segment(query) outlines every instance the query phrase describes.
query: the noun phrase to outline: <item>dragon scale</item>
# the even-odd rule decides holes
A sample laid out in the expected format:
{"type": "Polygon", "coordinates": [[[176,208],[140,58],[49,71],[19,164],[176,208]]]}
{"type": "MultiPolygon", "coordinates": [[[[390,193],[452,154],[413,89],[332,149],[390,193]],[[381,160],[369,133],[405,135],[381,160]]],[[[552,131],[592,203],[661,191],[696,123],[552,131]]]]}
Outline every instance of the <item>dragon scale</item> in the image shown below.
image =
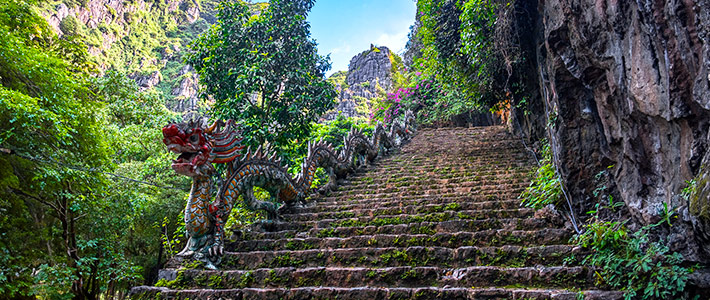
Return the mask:
{"type": "Polygon", "coordinates": [[[202,121],[172,124],[163,128],[164,142],[170,151],[180,154],[171,167],[179,174],[192,177],[193,182],[184,217],[189,240],[185,248],[178,256],[198,259],[205,262],[207,267],[214,268],[220,262],[223,251],[224,225],[240,195],[248,209],[265,211],[269,220],[278,219],[279,203],[286,207],[291,207],[305,200],[310,193],[317,169],[324,168],[328,173],[328,182],[320,191],[325,192],[335,187],[337,178],[343,178],[358,167],[366,164],[411,137],[414,129],[412,113],[406,112],[404,124],[394,121],[387,132],[381,122],[377,124],[371,138],[354,129],[349,132],[340,151],[335,151],[332,145],[323,141],[309,142],[307,155],[302,164],[300,172],[293,178],[287,169],[268,146],[242,153],[241,134],[232,121],[218,121],[207,128],[202,121]],[[260,187],[268,191],[272,201],[260,201],[254,195],[254,187],[260,187]],[[217,176],[214,164],[223,164],[226,171],[223,177],[217,176]],[[215,189],[214,177],[218,177],[219,188],[215,189]]]}

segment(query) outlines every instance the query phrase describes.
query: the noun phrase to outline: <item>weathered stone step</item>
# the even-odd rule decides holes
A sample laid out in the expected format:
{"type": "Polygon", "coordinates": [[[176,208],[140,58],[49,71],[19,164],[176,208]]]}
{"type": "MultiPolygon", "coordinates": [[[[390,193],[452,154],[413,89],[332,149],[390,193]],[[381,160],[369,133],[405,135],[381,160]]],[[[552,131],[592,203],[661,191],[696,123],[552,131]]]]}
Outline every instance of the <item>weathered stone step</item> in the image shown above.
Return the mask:
{"type": "Polygon", "coordinates": [[[443,222],[428,222],[405,224],[377,226],[324,228],[297,228],[289,223],[284,223],[272,224],[270,229],[275,231],[250,231],[245,233],[240,231],[236,231],[237,236],[231,239],[247,240],[293,238],[296,237],[302,238],[313,237],[351,237],[361,235],[388,234],[426,234],[431,235],[439,233],[453,233],[461,231],[466,231],[471,232],[495,229],[522,230],[536,230],[553,227],[549,220],[535,218],[523,219],[514,218],[516,219],[494,219],[472,220],[454,220],[443,222]]]}
{"type": "Polygon", "coordinates": [[[338,299],[342,300],[381,299],[385,300],[434,299],[461,300],[470,300],[527,299],[531,300],[544,299],[567,300],[578,300],[581,293],[584,300],[612,300],[623,299],[623,292],[595,290],[575,291],[571,290],[537,289],[520,287],[516,288],[475,288],[427,287],[405,288],[359,287],[350,288],[328,287],[268,288],[218,289],[177,290],[166,288],[140,286],[131,291],[131,299],[138,300],[171,299],[179,300],[196,299],[227,299],[236,300],[269,299],[298,300],[306,299],[321,300],[338,299]]]}
{"type": "MultiPolygon", "coordinates": [[[[472,266],[498,266],[519,267],[541,265],[551,266],[564,264],[563,259],[572,254],[579,254],[579,248],[572,245],[556,245],[525,247],[519,246],[484,247],[466,246],[455,248],[418,246],[418,244],[427,244],[426,239],[414,239],[402,242],[406,247],[393,247],[379,248],[375,245],[365,248],[310,249],[306,250],[297,249],[301,247],[311,247],[306,243],[294,243],[292,250],[239,252],[226,252],[221,265],[221,269],[244,270],[264,268],[293,267],[301,268],[326,266],[331,267],[387,267],[410,266],[435,266],[439,265],[456,268],[462,268],[472,266]]],[[[179,266],[168,265],[167,268],[179,266]]]]}
{"type": "Polygon", "coordinates": [[[227,270],[221,271],[189,269],[172,270],[166,269],[161,272],[162,279],[169,281],[165,285],[182,287],[187,289],[198,288],[235,288],[254,287],[258,288],[273,287],[286,287],[293,288],[311,286],[335,286],[343,288],[352,288],[360,286],[379,287],[420,287],[435,286],[458,287],[493,287],[519,285],[542,288],[579,288],[584,289],[594,287],[594,271],[584,267],[566,267],[562,266],[509,268],[492,266],[478,266],[462,268],[430,267],[406,267],[365,268],[355,267],[348,268],[334,267],[293,268],[265,268],[253,270],[227,270]]]}
{"type": "Polygon", "coordinates": [[[362,199],[354,197],[338,197],[314,195],[312,198],[308,199],[309,205],[320,206],[339,206],[352,205],[356,204],[361,205],[373,206],[383,203],[389,203],[395,206],[437,204],[443,204],[469,202],[480,202],[518,199],[521,193],[513,192],[497,192],[499,193],[486,195],[482,194],[465,194],[449,193],[438,195],[404,195],[398,194],[390,195],[385,198],[370,198],[362,199]]]}
{"type": "Polygon", "coordinates": [[[392,201],[370,204],[325,205],[325,203],[319,203],[313,207],[298,208],[294,207],[287,210],[282,211],[282,217],[287,218],[294,214],[318,213],[338,215],[338,214],[348,214],[348,212],[370,215],[393,214],[407,213],[408,214],[434,212],[440,212],[444,210],[477,210],[498,208],[503,209],[514,209],[520,207],[521,200],[515,199],[510,200],[490,201],[476,202],[470,201],[462,195],[459,199],[453,198],[444,199],[432,198],[431,202],[426,200],[418,202],[415,204],[408,204],[401,201],[392,201]],[[388,213],[381,213],[385,211],[388,213]]]}
{"type": "Polygon", "coordinates": [[[332,196],[349,196],[363,194],[374,194],[375,192],[386,193],[392,193],[405,192],[415,190],[427,190],[433,192],[438,192],[438,190],[444,190],[462,193],[468,193],[474,191],[496,190],[513,189],[517,190],[528,187],[531,182],[527,179],[514,181],[512,180],[475,180],[458,182],[459,179],[466,180],[463,178],[454,178],[452,179],[446,179],[436,180],[436,183],[428,183],[413,181],[402,181],[387,183],[361,185],[356,187],[352,186],[345,188],[340,188],[336,191],[332,192],[332,196]]]}
{"type": "Polygon", "coordinates": [[[487,180],[499,182],[513,183],[530,180],[529,175],[531,171],[525,170],[503,170],[485,171],[467,170],[451,172],[424,171],[420,172],[414,172],[406,170],[399,172],[391,172],[384,175],[376,176],[372,173],[365,173],[357,177],[349,177],[341,180],[342,185],[338,188],[347,189],[357,189],[366,186],[374,187],[384,184],[396,184],[406,182],[421,184],[434,184],[457,183],[474,182],[483,183],[487,180]]]}
{"type": "Polygon", "coordinates": [[[410,162],[406,161],[397,163],[389,164],[381,162],[372,162],[367,165],[363,165],[352,175],[359,176],[366,172],[372,172],[387,173],[384,171],[413,170],[419,170],[430,171],[447,169],[460,170],[487,170],[528,169],[534,166],[529,165],[534,161],[526,154],[517,154],[513,155],[477,156],[462,157],[454,159],[448,158],[433,159],[422,163],[410,162]]]}
{"type": "Polygon", "coordinates": [[[530,231],[524,230],[492,229],[473,232],[468,232],[461,228],[461,232],[451,233],[421,234],[386,234],[360,235],[348,237],[330,237],[331,230],[327,229],[322,230],[318,237],[245,240],[226,243],[225,248],[229,252],[270,251],[301,249],[348,248],[363,248],[375,246],[380,247],[401,247],[412,241],[410,245],[427,246],[436,246],[454,248],[465,246],[491,246],[514,245],[526,246],[543,245],[566,244],[572,235],[570,231],[564,229],[548,228],[530,231]]]}
{"type": "Polygon", "coordinates": [[[405,205],[409,205],[409,200],[420,201],[433,198],[458,198],[465,196],[474,201],[487,201],[516,199],[524,189],[513,191],[491,191],[487,193],[458,193],[454,192],[442,193],[432,193],[425,190],[417,190],[406,193],[390,193],[376,194],[356,195],[336,197],[331,196],[317,197],[318,204],[324,205],[355,204],[379,203],[385,201],[401,201],[405,205]]]}
{"type": "Polygon", "coordinates": [[[445,206],[440,211],[424,211],[421,213],[411,214],[398,211],[392,211],[394,214],[384,214],[390,212],[387,210],[381,210],[376,214],[362,214],[355,211],[341,211],[337,213],[326,214],[316,213],[308,213],[284,216],[284,221],[293,223],[318,221],[316,226],[320,228],[327,227],[382,225],[410,223],[418,223],[426,221],[445,221],[457,219],[511,218],[528,218],[533,216],[535,211],[530,208],[500,209],[464,210],[457,209],[456,202],[452,204],[445,206]]]}
{"type": "MultiPolygon", "coordinates": [[[[275,227],[282,226],[286,223],[286,226],[292,226],[290,229],[323,228],[346,227],[357,227],[378,226],[404,224],[427,222],[443,222],[453,220],[472,220],[495,219],[519,219],[532,218],[534,215],[534,210],[527,208],[522,209],[494,210],[451,211],[410,215],[409,214],[353,217],[349,218],[323,219],[309,219],[287,220],[274,225],[275,227]]],[[[346,215],[341,216],[346,218],[346,215]]]]}
{"type": "Polygon", "coordinates": [[[414,161],[406,159],[397,162],[381,161],[377,161],[368,165],[369,168],[385,171],[416,168],[417,169],[431,169],[454,168],[468,168],[477,166],[485,169],[516,167],[529,168],[532,161],[529,153],[509,153],[505,154],[493,153],[474,156],[470,156],[454,158],[447,158],[431,159],[424,161],[414,161]]]}
{"type": "Polygon", "coordinates": [[[361,169],[359,172],[346,177],[355,184],[377,180],[385,181],[404,176],[422,177],[427,176],[431,178],[453,178],[453,176],[492,176],[496,177],[509,176],[514,176],[517,174],[528,174],[535,169],[529,168],[488,167],[484,168],[479,166],[466,166],[461,169],[457,169],[452,171],[445,171],[442,169],[420,168],[402,168],[390,170],[384,170],[376,168],[361,169]]]}
{"type": "Polygon", "coordinates": [[[504,196],[509,199],[517,198],[525,188],[522,184],[519,188],[498,189],[493,185],[488,186],[453,188],[425,189],[427,188],[405,189],[391,188],[383,190],[364,190],[360,193],[347,193],[329,195],[323,199],[326,202],[332,202],[332,204],[336,204],[345,202],[349,204],[353,201],[362,201],[388,199],[396,199],[400,198],[405,201],[407,197],[419,196],[430,197],[442,196],[446,197],[467,195],[471,196],[480,195],[486,196],[493,195],[497,195],[504,196]]]}

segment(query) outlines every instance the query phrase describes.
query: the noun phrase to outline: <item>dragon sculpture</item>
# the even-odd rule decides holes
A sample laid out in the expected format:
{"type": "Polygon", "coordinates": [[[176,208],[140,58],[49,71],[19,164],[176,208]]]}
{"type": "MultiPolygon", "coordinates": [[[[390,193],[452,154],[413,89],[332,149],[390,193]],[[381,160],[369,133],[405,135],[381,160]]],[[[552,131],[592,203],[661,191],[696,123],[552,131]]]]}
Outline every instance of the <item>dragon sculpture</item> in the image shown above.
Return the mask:
{"type": "Polygon", "coordinates": [[[215,269],[223,254],[224,226],[237,199],[242,195],[245,206],[252,210],[264,210],[270,220],[278,219],[279,202],[290,208],[299,202],[303,203],[310,192],[317,168],[324,168],[329,174],[329,181],[320,191],[334,189],[337,178],[343,178],[361,165],[366,164],[411,137],[414,129],[412,112],[406,112],[404,124],[395,120],[387,132],[381,123],[377,124],[371,138],[356,130],[351,130],[345,138],[342,150],[336,152],[331,144],[321,141],[308,143],[308,153],[297,176],[292,177],[273,151],[268,146],[254,151],[248,149],[244,154],[241,134],[232,120],[216,122],[208,127],[201,120],[168,125],[163,128],[164,143],[168,150],[180,155],[173,161],[171,168],[178,174],[191,177],[193,181],[184,216],[185,226],[189,239],[184,250],[178,253],[179,257],[196,259],[205,262],[206,267],[215,269]],[[261,201],[256,199],[253,191],[255,186],[266,189],[272,197],[271,201],[261,201]],[[214,164],[225,164],[225,176],[218,177],[214,164]],[[212,195],[216,195],[212,202],[212,195]]]}

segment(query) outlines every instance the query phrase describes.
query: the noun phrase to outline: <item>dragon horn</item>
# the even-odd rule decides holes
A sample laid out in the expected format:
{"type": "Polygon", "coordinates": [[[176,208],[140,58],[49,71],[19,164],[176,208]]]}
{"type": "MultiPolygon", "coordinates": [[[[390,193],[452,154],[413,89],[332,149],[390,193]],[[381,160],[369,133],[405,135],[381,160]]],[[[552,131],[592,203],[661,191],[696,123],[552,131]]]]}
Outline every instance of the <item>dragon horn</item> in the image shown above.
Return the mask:
{"type": "Polygon", "coordinates": [[[216,128],[222,123],[221,120],[216,120],[212,125],[205,129],[205,133],[209,134],[213,133],[216,128]]]}

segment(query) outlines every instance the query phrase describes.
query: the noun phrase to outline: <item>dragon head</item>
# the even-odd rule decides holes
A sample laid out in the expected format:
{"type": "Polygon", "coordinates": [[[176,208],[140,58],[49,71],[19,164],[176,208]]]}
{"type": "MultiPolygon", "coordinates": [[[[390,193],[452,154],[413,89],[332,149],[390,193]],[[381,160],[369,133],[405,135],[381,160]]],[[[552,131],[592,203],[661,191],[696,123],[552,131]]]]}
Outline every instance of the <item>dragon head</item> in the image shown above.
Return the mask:
{"type": "Polygon", "coordinates": [[[244,147],[240,145],[241,139],[239,132],[234,127],[234,123],[230,120],[226,122],[218,121],[209,127],[205,126],[202,120],[194,121],[190,120],[189,122],[169,124],[162,129],[164,138],[163,141],[168,150],[180,155],[173,162],[171,166],[178,174],[192,177],[199,176],[207,176],[213,174],[215,169],[212,163],[225,163],[231,161],[240,156],[240,150],[244,147]],[[223,130],[217,129],[224,126],[223,130]]]}

